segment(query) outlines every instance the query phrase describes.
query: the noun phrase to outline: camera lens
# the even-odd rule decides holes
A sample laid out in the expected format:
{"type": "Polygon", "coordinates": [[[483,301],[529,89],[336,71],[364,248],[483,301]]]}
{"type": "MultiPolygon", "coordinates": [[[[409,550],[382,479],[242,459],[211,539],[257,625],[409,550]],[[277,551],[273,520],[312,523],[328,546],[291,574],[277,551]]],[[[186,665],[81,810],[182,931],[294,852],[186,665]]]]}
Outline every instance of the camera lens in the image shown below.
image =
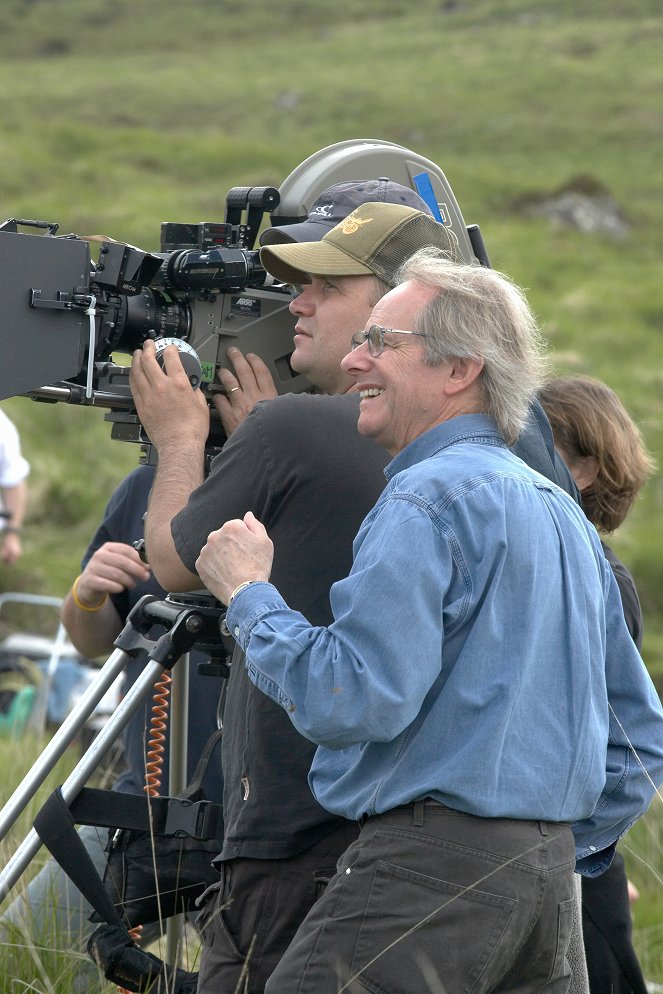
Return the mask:
{"type": "Polygon", "coordinates": [[[164,337],[179,339],[187,338],[191,329],[191,312],[188,304],[174,299],[166,293],[144,287],[137,295],[119,296],[107,307],[100,331],[97,359],[107,358],[114,350],[130,354],[142,345],[147,338],[164,337]]]}

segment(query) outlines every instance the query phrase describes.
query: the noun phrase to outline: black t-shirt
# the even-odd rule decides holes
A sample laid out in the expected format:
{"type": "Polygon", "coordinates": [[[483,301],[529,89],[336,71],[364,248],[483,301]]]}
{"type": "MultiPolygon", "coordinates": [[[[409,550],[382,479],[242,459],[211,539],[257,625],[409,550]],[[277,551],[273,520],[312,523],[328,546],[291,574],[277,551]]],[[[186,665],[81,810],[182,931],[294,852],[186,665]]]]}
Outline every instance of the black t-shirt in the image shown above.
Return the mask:
{"type": "MultiPolygon", "coordinates": [[[[143,518],[154,476],[154,468],[150,466],[139,466],[124,479],[111,496],[103,518],[83,559],[83,568],[97,549],[109,541],[130,544],[143,537],[143,518]]],[[[189,713],[187,752],[188,777],[191,776],[207,740],[216,727],[216,713],[220,687],[219,678],[197,675],[197,663],[208,658],[194,650],[189,657],[189,713]]],[[[153,701],[147,699],[144,705],[136,710],[123,731],[123,742],[127,768],[120,775],[113,789],[133,793],[141,793],[145,782],[145,730],[149,725],[153,701]]],[[[112,597],[113,602],[124,623],[132,607],[147,593],[163,598],[167,596],[152,575],[149,580],[112,597]]],[[[220,802],[222,793],[222,778],[217,749],[205,777],[206,795],[220,802]]],[[[145,652],[129,660],[125,668],[125,691],[136,681],[148,659],[145,652]]],[[[163,772],[160,793],[165,796],[168,791],[168,735],[166,731],[163,772]]],[[[161,635],[164,629],[156,628],[157,635],[161,635]]]]}
{"type": "MultiPolygon", "coordinates": [[[[312,625],[330,624],[329,588],[349,572],[352,562],[352,542],[365,515],[385,485],[383,470],[388,458],[382,449],[357,434],[358,396],[287,395],[259,405],[231,437],[213,463],[209,478],[191,497],[188,505],[173,521],[172,531],[178,554],[191,571],[209,532],[251,510],[266,527],[275,547],[271,578],[291,607],[301,611],[312,625]]],[[[316,746],[297,732],[282,709],[254,687],[246,674],[241,653],[235,652],[225,703],[223,744],[225,857],[280,858],[300,852],[334,828],[341,820],[320,808],[308,786],[308,774],[316,746]]]]}
{"type": "MultiPolygon", "coordinates": [[[[233,434],[212,464],[210,476],[171,523],[177,553],[191,572],[210,531],[251,510],[265,526],[274,544],[275,555],[271,579],[291,608],[299,610],[312,625],[328,625],[332,619],[329,601],[330,585],[350,573],[353,541],[360,525],[385,485],[384,468],[389,459],[384,450],[357,433],[359,395],[324,396],[286,395],[260,404],[233,434]]],[[[316,746],[298,734],[282,709],[253,686],[246,673],[242,654],[235,652],[225,705],[223,750],[225,842],[222,857],[280,858],[298,853],[335,827],[340,821],[319,806],[308,787],[308,774],[316,746]]],[[[555,468],[555,452],[547,419],[540,409],[513,451],[563,486],[568,475],[564,466],[559,480],[555,468]]]]}

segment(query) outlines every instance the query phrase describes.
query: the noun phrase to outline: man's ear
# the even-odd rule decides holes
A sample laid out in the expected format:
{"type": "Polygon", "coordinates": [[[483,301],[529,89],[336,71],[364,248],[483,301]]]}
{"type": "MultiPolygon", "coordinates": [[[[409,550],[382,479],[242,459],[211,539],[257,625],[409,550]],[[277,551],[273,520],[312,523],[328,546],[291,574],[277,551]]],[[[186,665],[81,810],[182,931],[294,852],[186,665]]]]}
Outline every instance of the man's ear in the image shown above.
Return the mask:
{"type": "Polygon", "coordinates": [[[478,379],[483,368],[484,364],[484,360],[465,357],[452,357],[447,361],[450,374],[445,385],[445,392],[449,395],[456,394],[471,387],[478,379]]]}

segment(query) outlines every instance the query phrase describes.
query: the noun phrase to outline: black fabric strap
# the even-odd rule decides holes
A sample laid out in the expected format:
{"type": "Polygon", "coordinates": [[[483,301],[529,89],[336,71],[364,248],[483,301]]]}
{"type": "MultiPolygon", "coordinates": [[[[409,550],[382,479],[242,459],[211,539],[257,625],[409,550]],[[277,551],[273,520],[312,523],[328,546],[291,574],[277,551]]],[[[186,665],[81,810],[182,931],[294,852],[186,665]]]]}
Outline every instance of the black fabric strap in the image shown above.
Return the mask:
{"type": "Polygon", "coordinates": [[[205,800],[191,800],[186,797],[151,797],[91,788],[82,788],[70,806],[73,823],[112,828],[123,828],[163,835],[192,838],[201,840],[217,838],[223,829],[222,806],[205,800]]]}
{"type": "Polygon", "coordinates": [[[208,766],[217,747],[222,742],[222,729],[218,728],[209,737],[198,761],[190,782],[179,796],[183,798],[195,798],[202,789],[202,785],[208,766]]]}
{"type": "Polygon", "coordinates": [[[120,928],[126,928],[120,914],[114,905],[75,827],[71,812],[62,795],[61,788],[56,788],[39,811],[34,821],[34,827],[41,840],[58,863],[102,919],[109,924],[116,925],[120,928]]]}

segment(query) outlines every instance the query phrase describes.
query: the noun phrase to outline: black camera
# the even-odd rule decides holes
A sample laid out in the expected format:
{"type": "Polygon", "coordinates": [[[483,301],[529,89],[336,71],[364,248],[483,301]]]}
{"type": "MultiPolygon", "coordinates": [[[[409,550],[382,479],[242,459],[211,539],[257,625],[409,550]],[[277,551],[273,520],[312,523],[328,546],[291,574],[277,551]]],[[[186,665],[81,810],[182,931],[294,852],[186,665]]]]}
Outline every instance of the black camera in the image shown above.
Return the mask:
{"type": "MultiPolygon", "coordinates": [[[[20,394],[42,401],[92,405],[107,408],[114,438],[148,443],[135,412],[128,382],[129,367],[112,362],[113,353],[133,353],[148,337],[155,340],[158,355],[168,343],[177,343],[188,378],[211,398],[219,366],[229,366],[225,351],[233,343],[260,356],[269,368],[278,393],[307,391],[312,386],[290,366],[294,321],[287,308],[292,298],[290,288],[274,282],[261,266],[254,244],[266,214],[276,226],[305,221],[314,200],[327,188],[340,182],[383,176],[412,187],[426,200],[435,217],[446,226],[463,260],[489,265],[478,226],[466,226],[445,175],[433,162],[401,146],[371,139],[352,139],[324,148],[297,166],[280,187],[235,187],[228,192],[224,222],[162,223],[160,253],[152,253],[99,236],[57,235],[58,224],[10,219],[0,226],[0,343],[3,347],[3,363],[0,369],[0,399],[20,394]],[[98,261],[92,264],[90,245],[100,242],[98,261]]],[[[218,448],[226,439],[213,405],[208,450],[218,448]]]]}
{"type": "MultiPolygon", "coordinates": [[[[12,342],[3,376],[12,394],[25,392],[34,399],[110,407],[113,437],[147,443],[135,413],[128,382],[129,368],[111,361],[113,353],[131,353],[149,338],[156,340],[158,355],[167,344],[176,343],[192,385],[212,394],[219,365],[227,365],[226,350],[231,343],[260,354],[269,366],[279,392],[308,390],[311,386],[291,369],[293,320],[288,310],[291,288],[275,283],[259,263],[259,251],[252,249],[264,213],[279,205],[279,193],[274,187],[235,188],[228,193],[225,222],[162,223],[160,253],[152,253],[113,240],[100,240],[98,262],[91,263],[90,247],[99,237],[57,236],[57,224],[11,219],[0,226],[0,270],[3,275],[2,304],[3,322],[20,330],[20,337],[12,342]],[[45,236],[37,238],[18,229],[45,229],[45,236]],[[39,387],[39,380],[52,382],[50,386],[39,387]]],[[[219,420],[213,417],[209,447],[218,447],[225,440],[219,420]]]]}

